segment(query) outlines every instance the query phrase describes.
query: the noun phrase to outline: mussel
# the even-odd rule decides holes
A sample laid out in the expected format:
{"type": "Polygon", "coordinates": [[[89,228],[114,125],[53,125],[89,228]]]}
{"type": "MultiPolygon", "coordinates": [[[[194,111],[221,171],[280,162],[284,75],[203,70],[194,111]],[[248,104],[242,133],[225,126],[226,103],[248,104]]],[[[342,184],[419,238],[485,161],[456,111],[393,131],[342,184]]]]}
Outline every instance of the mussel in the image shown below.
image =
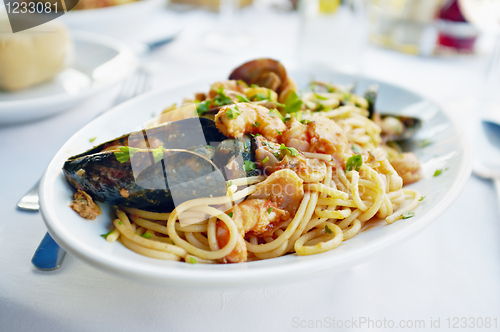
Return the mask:
{"type": "Polygon", "coordinates": [[[399,142],[411,139],[422,126],[422,122],[420,119],[412,117],[386,113],[378,113],[375,108],[375,105],[378,94],[378,85],[374,84],[365,91],[364,96],[368,103],[369,118],[378,124],[382,129],[381,136],[385,142],[394,141],[399,142]]]}
{"type": "Polygon", "coordinates": [[[242,80],[249,85],[255,84],[261,87],[264,87],[275,91],[279,94],[283,89],[287,83],[287,72],[283,65],[278,61],[267,58],[258,59],[245,63],[237,68],[230,74],[229,79],[234,80],[242,80]]]}
{"type": "Polygon", "coordinates": [[[196,198],[223,196],[227,192],[226,180],[254,174],[245,168],[245,161],[251,161],[254,157],[250,138],[228,139],[218,131],[213,120],[202,118],[188,118],[150,129],[133,132],[102,144],[86,152],[69,158],[64,164],[63,171],[68,182],[76,189],[84,190],[95,200],[110,204],[137,208],[160,212],[169,212],[184,201],[196,198]]]}

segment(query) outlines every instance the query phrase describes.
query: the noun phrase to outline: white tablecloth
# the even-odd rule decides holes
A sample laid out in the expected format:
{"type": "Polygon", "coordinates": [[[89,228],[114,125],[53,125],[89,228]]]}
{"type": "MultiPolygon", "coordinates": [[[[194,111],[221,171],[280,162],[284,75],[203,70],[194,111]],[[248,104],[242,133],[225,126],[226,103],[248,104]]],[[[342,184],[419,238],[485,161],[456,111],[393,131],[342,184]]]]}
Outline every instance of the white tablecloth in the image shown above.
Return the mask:
{"type": "MultiPolygon", "coordinates": [[[[489,330],[500,330],[500,216],[492,183],[473,176],[455,203],[426,230],[406,243],[385,251],[362,264],[343,272],[331,272],[298,282],[269,287],[220,290],[174,289],[117,277],[100,271],[68,255],[61,269],[53,272],[39,272],[29,263],[33,253],[46,231],[40,215],[16,210],[16,202],[39,178],[54,154],[74,132],[111,104],[117,91],[117,87],[64,113],[44,120],[0,128],[0,203],[3,211],[0,221],[0,331],[247,331],[292,331],[312,328],[332,330],[333,319],[338,331],[390,330],[392,320],[394,328],[403,324],[417,330],[448,330],[458,320],[467,319],[468,329],[473,331],[471,317],[492,321],[489,330]]],[[[187,30],[177,41],[145,59],[155,71],[152,84],[156,87],[173,83],[190,75],[194,77],[215,73],[224,76],[236,65],[245,60],[258,56],[271,56],[293,63],[295,46],[294,19],[288,15],[277,17],[272,32],[262,33],[250,50],[228,53],[209,50],[199,41],[212,22],[213,14],[167,14],[163,22],[150,23],[151,29],[167,22],[183,23],[187,30]]],[[[364,73],[412,89],[441,103],[449,103],[475,93],[481,77],[480,72],[485,63],[484,57],[465,57],[450,59],[413,57],[368,47],[363,60],[364,73]]],[[[461,107],[451,110],[466,126],[469,109],[461,107]]]]}

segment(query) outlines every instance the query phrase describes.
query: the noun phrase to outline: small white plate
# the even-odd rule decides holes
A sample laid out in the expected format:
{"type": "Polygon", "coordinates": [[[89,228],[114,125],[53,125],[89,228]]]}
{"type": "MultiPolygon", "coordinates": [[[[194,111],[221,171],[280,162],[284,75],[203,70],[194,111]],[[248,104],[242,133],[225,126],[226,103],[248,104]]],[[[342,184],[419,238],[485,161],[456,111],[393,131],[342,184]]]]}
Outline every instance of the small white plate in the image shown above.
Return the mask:
{"type": "MultiPolygon", "coordinates": [[[[342,270],[367,259],[380,250],[407,240],[418,233],[440,215],[455,199],[463,188],[470,175],[472,158],[469,142],[458,127],[438,105],[404,89],[380,81],[378,108],[383,111],[417,116],[424,120],[423,128],[418,133],[418,139],[430,139],[435,143],[425,147],[417,147],[414,151],[422,161],[425,178],[409,187],[419,190],[426,198],[416,210],[416,216],[387,225],[384,221],[378,222],[376,227],[369,227],[334,250],[322,254],[307,256],[288,255],[280,258],[242,264],[216,265],[191,264],[158,260],[142,256],[126,248],[120,243],[108,243],[98,235],[107,233],[112,222],[110,207],[102,203],[103,215],[92,221],[84,220],[68,207],[72,199],[73,189],[67,184],[61,170],[66,159],[91,147],[136,129],[150,119],[153,112],[157,114],[166,106],[199,91],[206,91],[212,79],[201,82],[154,91],[127,102],[104,114],[76,133],[58,152],[48,166],[40,185],[41,212],[51,235],[70,254],[98,268],[118,275],[166,285],[193,287],[263,286],[272,283],[282,283],[291,279],[310,277],[323,270],[342,270]],[[441,176],[433,177],[436,169],[443,169],[441,176]],[[98,137],[94,143],[89,142],[90,137],[98,137]]],[[[337,82],[353,81],[352,77],[324,73],[313,75],[317,78],[337,82]]],[[[304,87],[311,78],[311,73],[295,72],[291,76],[295,78],[300,86],[304,87]]],[[[359,91],[363,91],[374,80],[358,79],[359,91]]]]}
{"type": "Polygon", "coordinates": [[[4,124],[36,120],[68,109],[85,99],[106,89],[123,80],[134,71],[137,65],[137,57],[129,46],[112,38],[91,33],[83,32],[71,32],[74,48],[74,58],[71,65],[60,73],[52,80],[20,91],[12,92],[0,91],[0,124],[4,124]]]}

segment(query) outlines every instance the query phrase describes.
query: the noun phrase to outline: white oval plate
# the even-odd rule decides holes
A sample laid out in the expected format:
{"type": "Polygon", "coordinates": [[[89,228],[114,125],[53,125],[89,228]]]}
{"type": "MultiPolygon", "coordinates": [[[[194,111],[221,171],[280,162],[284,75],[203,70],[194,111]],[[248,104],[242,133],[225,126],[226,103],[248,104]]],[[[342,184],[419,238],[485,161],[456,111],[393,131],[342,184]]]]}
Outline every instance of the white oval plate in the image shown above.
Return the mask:
{"type": "MultiPolygon", "coordinates": [[[[414,150],[423,163],[425,178],[410,187],[420,190],[426,198],[416,210],[416,216],[387,226],[384,221],[377,223],[378,227],[370,227],[332,251],[312,256],[289,255],[275,259],[242,264],[222,265],[207,265],[157,260],[139,255],[126,248],[120,243],[109,243],[99,236],[108,232],[112,221],[109,207],[102,203],[103,215],[91,222],[80,217],[68,207],[74,190],[66,183],[61,169],[66,159],[91,147],[136,129],[142,124],[151,120],[152,111],[157,114],[166,106],[198,91],[207,91],[211,79],[207,81],[154,91],[129,101],[102,115],[75,134],[59,151],[48,166],[40,185],[41,212],[51,235],[69,253],[96,267],[115,274],[167,285],[186,286],[216,287],[261,285],[309,276],[326,269],[344,269],[365,259],[376,252],[414,236],[446,209],[459,194],[470,175],[472,158],[468,140],[439,106],[409,91],[381,82],[378,106],[380,110],[418,116],[426,122],[418,134],[419,139],[430,138],[435,144],[414,150]],[[447,169],[439,177],[433,177],[435,169],[447,169]],[[98,137],[94,143],[89,143],[90,137],[98,137]]],[[[318,74],[314,77],[340,82],[352,80],[348,77],[331,74],[318,74]]],[[[292,75],[302,87],[311,78],[311,74],[297,72],[292,75]]],[[[358,79],[359,91],[363,91],[373,80],[358,79]]]]}
{"type": "Polygon", "coordinates": [[[68,109],[85,99],[106,89],[121,81],[133,72],[137,65],[137,58],[132,49],[125,44],[112,38],[91,33],[73,31],[71,34],[74,46],[74,58],[71,66],[61,72],[53,80],[20,91],[12,92],[0,91],[0,123],[3,124],[36,120],[68,109]]]}

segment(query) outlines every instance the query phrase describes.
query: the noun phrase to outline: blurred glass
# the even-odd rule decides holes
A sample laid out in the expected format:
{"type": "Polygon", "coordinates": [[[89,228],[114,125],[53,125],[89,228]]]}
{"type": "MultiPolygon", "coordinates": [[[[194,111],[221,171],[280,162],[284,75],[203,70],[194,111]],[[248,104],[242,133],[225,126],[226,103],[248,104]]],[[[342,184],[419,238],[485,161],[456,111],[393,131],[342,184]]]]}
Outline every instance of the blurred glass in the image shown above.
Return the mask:
{"type": "Polygon", "coordinates": [[[299,0],[298,7],[300,15],[300,26],[297,59],[301,68],[321,66],[349,74],[359,74],[361,65],[362,56],[366,38],[366,22],[364,0],[299,0]]]}
{"type": "Polygon", "coordinates": [[[417,55],[431,55],[434,51],[437,38],[437,32],[434,21],[441,6],[445,0],[369,0],[368,11],[370,26],[370,41],[375,44],[405,53],[417,55]]]}
{"type": "Polygon", "coordinates": [[[458,52],[473,53],[476,41],[479,34],[479,30],[467,21],[463,14],[459,5],[458,0],[447,0],[443,5],[439,13],[438,28],[439,32],[438,43],[441,51],[448,49],[458,52]]]}

